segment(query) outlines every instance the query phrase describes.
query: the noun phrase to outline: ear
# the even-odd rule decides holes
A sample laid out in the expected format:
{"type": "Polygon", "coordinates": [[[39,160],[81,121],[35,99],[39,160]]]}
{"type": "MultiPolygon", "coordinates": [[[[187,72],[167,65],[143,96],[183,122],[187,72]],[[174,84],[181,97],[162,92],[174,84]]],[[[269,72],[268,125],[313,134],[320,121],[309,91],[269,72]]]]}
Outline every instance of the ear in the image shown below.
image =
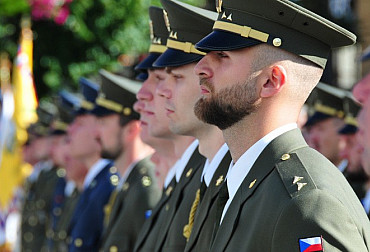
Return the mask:
{"type": "Polygon", "coordinates": [[[280,92],[282,89],[285,83],[286,83],[287,75],[286,71],[284,67],[280,65],[273,65],[272,67],[268,68],[268,77],[262,87],[261,92],[261,97],[264,98],[271,97],[280,92]]]}
{"type": "Polygon", "coordinates": [[[123,136],[122,136],[125,140],[125,142],[129,142],[134,140],[140,133],[141,129],[140,124],[140,122],[136,120],[133,120],[125,125],[122,132],[123,136]]]}

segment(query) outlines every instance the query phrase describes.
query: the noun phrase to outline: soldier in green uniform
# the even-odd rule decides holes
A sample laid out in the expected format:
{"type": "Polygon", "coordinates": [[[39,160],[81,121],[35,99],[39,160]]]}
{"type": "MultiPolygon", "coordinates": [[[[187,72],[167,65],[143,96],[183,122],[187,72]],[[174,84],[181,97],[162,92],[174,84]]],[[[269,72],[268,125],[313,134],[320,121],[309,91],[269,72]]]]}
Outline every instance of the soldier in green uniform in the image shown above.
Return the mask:
{"type": "Polygon", "coordinates": [[[141,86],[139,83],[117,75],[108,72],[104,70],[100,70],[100,74],[102,79],[99,94],[96,100],[97,107],[91,112],[99,117],[99,129],[98,137],[102,145],[102,157],[114,160],[115,167],[121,175],[121,179],[118,185],[105,208],[105,222],[103,233],[100,242],[100,251],[132,251],[139,232],[146,218],[146,214],[151,211],[158,201],[161,194],[155,177],[153,164],[149,160],[153,149],[141,141],[140,136],[140,122],[138,121],[139,115],[133,109],[134,102],[136,101],[136,94],[141,86]]]}
{"type": "Polygon", "coordinates": [[[137,241],[135,245],[135,251],[157,251],[162,245],[170,223],[174,217],[179,205],[184,198],[190,199],[190,205],[195,196],[186,192],[193,190],[189,185],[190,181],[199,181],[201,173],[200,167],[204,164],[205,160],[198,150],[198,142],[194,141],[194,137],[177,135],[172,133],[168,127],[169,120],[166,115],[165,104],[165,98],[159,95],[156,91],[157,87],[162,84],[166,77],[166,73],[164,68],[157,68],[153,66],[153,63],[166,48],[166,43],[169,32],[165,22],[163,10],[157,7],[150,7],[149,12],[153,27],[152,43],[150,48],[148,57],[138,65],[138,69],[148,73],[148,78],[143,84],[137,96],[139,101],[142,103],[141,120],[147,126],[151,136],[167,139],[173,142],[173,148],[175,155],[178,160],[174,166],[170,169],[165,179],[162,198],[153,210],[151,215],[144,224],[137,241]],[[193,180],[194,177],[198,177],[198,179],[193,180]]]}
{"type": "Polygon", "coordinates": [[[210,251],[369,251],[370,237],[370,225],[359,201],[348,183],[338,169],[318,152],[308,147],[296,125],[297,118],[306,99],[321,77],[329,52],[331,48],[353,44],[356,39],[355,35],[288,0],[219,0],[217,7],[219,15],[213,27],[213,32],[197,43],[195,48],[208,52],[195,67],[203,90],[203,96],[195,108],[200,110],[199,116],[202,120],[216,125],[222,130],[232,156],[233,164],[227,175],[226,182],[219,195],[220,219],[215,225],[214,238],[210,251]]]}
{"type": "Polygon", "coordinates": [[[160,250],[183,251],[188,240],[191,241],[189,250],[208,251],[211,235],[207,235],[207,232],[202,232],[203,228],[207,229],[207,225],[213,227],[214,222],[211,208],[216,204],[215,200],[231,161],[231,157],[223,138],[222,132],[215,126],[202,122],[195,116],[194,107],[201,95],[198,79],[193,70],[196,63],[203,57],[204,53],[194,50],[194,44],[201,38],[210,32],[217,13],[209,11],[176,1],[163,0],[162,5],[167,13],[170,30],[170,36],[167,42],[167,50],[154,62],[154,66],[165,68],[168,74],[164,83],[156,89],[159,94],[166,98],[166,109],[170,112],[166,113],[170,119],[169,129],[176,134],[193,136],[199,140],[199,152],[208,159],[202,169],[200,181],[192,180],[190,185],[193,191],[193,203],[183,200],[169,228],[168,233],[160,250]],[[183,217],[188,215],[188,219],[183,217]],[[195,229],[193,234],[193,226],[195,229]]]}
{"type": "MultiPolygon", "coordinates": [[[[31,144],[30,148],[33,148],[34,154],[39,161],[34,165],[32,174],[30,176],[26,181],[25,190],[25,201],[21,213],[21,250],[26,252],[29,251],[47,251],[46,240],[47,227],[49,226],[53,192],[59,177],[64,175],[61,171],[54,166],[53,162],[50,158],[50,152],[56,138],[51,134],[50,127],[53,117],[52,111],[48,111],[42,107],[39,107],[37,111],[39,119],[35,124],[31,126],[29,132],[31,136],[31,144]]],[[[47,107],[52,107],[49,103],[47,107]]]]}

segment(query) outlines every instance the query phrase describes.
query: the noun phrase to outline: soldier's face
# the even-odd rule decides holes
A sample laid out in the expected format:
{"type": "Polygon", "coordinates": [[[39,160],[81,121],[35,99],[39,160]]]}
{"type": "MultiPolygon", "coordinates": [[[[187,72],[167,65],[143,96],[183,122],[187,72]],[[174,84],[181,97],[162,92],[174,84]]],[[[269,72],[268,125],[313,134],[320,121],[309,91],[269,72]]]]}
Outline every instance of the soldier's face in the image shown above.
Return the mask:
{"type": "Polygon", "coordinates": [[[168,126],[170,121],[166,115],[165,108],[165,99],[162,95],[161,97],[156,91],[159,84],[164,81],[167,75],[164,69],[157,69],[155,70],[149,70],[147,80],[143,84],[137,95],[138,102],[141,102],[140,107],[141,108],[140,115],[141,124],[143,129],[147,128],[150,135],[157,137],[164,138],[170,138],[174,135],[170,131],[168,126]]]}
{"type": "Polygon", "coordinates": [[[309,131],[309,140],[311,147],[317,150],[332,162],[337,166],[341,160],[338,153],[342,150],[345,145],[337,132],[344,124],[336,118],[330,118],[325,120],[324,120],[317,123],[312,126],[309,131]]]}
{"type": "Polygon", "coordinates": [[[166,104],[165,106],[167,115],[170,120],[169,126],[171,131],[176,134],[183,135],[195,136],[196,132],[194,132],[205,124],[194,115],[194,106],[201,96],[200,89],[198,82],[198,78],[194,73],[194,69],[195,63],[168,69],[167,70],[169,76],[164,83],[157,88],[159,94],[166,98],[166,104]]]}
{"type": "Polygon", "coordinates": [[[119,123],[120,118],[118,114],[111,115],[105,116],[98,118],[98,140],[102,146],[101,150],[101,154],[102,158],[111,159],[115,160],[120,156],[123,151],[123,127],[120,126],[119,123]]]}
{"type": "Polygon", "coordinates": [[[256,85],[256,78],[259,74],[252,69],[253,50],[249,48],[232,51],[214,51],[207,54],[195,67],[195,72],[199,77],[201,88],[202,97],[195,106],[195,113],[200,119],[208,123],[216,125],[222,130],[226,129],[233,125],[257,110],[259,102],[259,97],[256,85]]]}
{"type": "Polygon", "coordinates": [[[59,166],[64,167],[65,165],[66,159],[65,161],[66,155],[66,151],[69,149],[65,147],[69,144],[67,144],[67,137],[66,135],[56,136],[55,139],[54,144],[51,149],[51,155],[54,163],[59,166]]]}
{"type": "Polygon", "coordinates": [[[71,153],[72,157],[82,159],[101,152],[101,147],[97,140],[97,120],[95,116],[91,115],[82,115],[76,117],[72,124],[68,128],[68,140],[71,153]]]}
{"type": "Polygon", "coordinates": [[[354,97],[361,103],[363,104],[370,96],[370,72],[369,74],[354,86],[353,93],[354,97]]]}
{"type": "Polygon", "coordinates": [[[358,135],[358,141],[361,146],[363,150],[361,157],[361,162],[365,171],[369,176],[370,174],[370,134],[369,130],[370,120],[370,98],[368,98],[365,102],[363,107],[358,116],[358,122],[359,126],[358,135]]]}
{"type": "Polygon", "coordinates": [[[361,171],[361,161],[362,149],[357,140],[357,133],[355,134],[345,135],[341,135],[342,140],[345,144],[344,148],[341,150],[339,154],[341,159],[347,159],[348,161],[347,171],[354,173],[361,171]]]}

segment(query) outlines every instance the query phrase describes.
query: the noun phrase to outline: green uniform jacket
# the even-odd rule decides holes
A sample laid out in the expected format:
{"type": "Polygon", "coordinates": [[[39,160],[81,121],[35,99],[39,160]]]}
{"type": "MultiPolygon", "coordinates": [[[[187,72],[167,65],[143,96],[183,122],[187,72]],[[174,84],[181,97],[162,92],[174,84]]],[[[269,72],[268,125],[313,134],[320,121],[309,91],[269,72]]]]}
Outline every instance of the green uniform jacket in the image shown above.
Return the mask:
{"type": "MultiPolygon", "coordinates": [[[[205,159],[199,152],[197,148],[192,155],[181,176],[179,183],[175,184],[175,177],[165,192],[163,197],[153,211],[152,215],[146,222],[140,233],[138,240],[135,246],[135,251],[145,252],[164,251],[161,247],[162,247],[171,223],[182,200],[186,198],[192,202],[188,203],[191,205],[195,195],[195,191],[199,188],[201,171],[200,167],[203,167],[205,159]],[[198,183],[194,191],[191,195],[192,196],[185,194],[187,186],[194,178],[198,183]],[[190,196],[191,200],[187,197],[190,196]]],[[[183,231],[182,231],[184,224],[181,225],[178,235],[182,241],[186,240],[182,235],[183,231]]],[[[186,214],[183,215],[184,222],[186,222],[191,207],[189,207],[186,214]]],[[[181,251],[183,251],[185,244],[184,244],[181,251]]]]}
{"type": "Polygon", "coordinates": [[[105,227],[102,236],[100,250],[110,252],[118,251],[120,252],[133,251],[138,234],[146,218],[146,212],[152,209],[158,202],[161,196],[161,192],[155,177],[154,167],[149,158],[145,158],[136,164],[127,178],[120,191],[118,191],[109,216],[108,226],[105,227]]]}
{"type": "Polygon", "coordinates": [[[186,245],[185,251],[196,251],[198,252],[209,251],[211,244],[212,238],[212,234],[214,226],[216,215],[217,198],[219,191],[228,171],[230,164],[232,160],[230,153],[231,152],[227,152],[218,167],[213,176],[209,186],[204,194],[204,196],[197,209],[194,219],[194,223],[189,240],[186,245]]]}
{"type": "Polygon", "coordinates": [[[300,239],[322,236],[324,252],[337,251],[351,251],[356,252],[369,251],[370,241],[370,225],[366,215],[357,197],[339,170],[318,152],[308,147],[298,129],[283,134],[272,141],[263,151],[254,164],[238,190],[223,219],[211,248],[211,252],[228,251],[261,251],[265,252],[300,251],[300,239]]]}
{"type": "Polygon", "coordinates": [[[37,180],[33,183],[26,186],[26,196],[24,205],[22,211],[21,236],[22,237],[21,252],[45,251],[47,250],[46,243],[46,232],[49,225],[53,193],[58,179],[57,169],[55,167],[49,170],[45,170],[41,171],[37,180]]]}
{"type": "Polygon", "coordinates": [[[200,179],[205,162],[206,159],[200,154],[197,147],[190,159],[182,175],[178,184],[175,189],[174,193],[170,200],[170,210],[169,208],[170,216],[165,221],[162,226],[161,231],[158,235],[158,240],[154,251],[160,251],[164,252],[171,251],[184,251],[186,243],[186,239],[183,234],[184,226],[188,224],[189,213],[195,198],[196,192],[200,187],[200,179]]]}
{"type": "Polygon", "coordinates": [[[67,238],[68,240],[67,234],[69,227],[70,222],[74,213],[75,207],[78,201],[80,194],[76,188],[73,193],[68,197],[65,198],[65,201],[62,207],[62,211],[58,222],[55,230],[54,231],[54,246],[51,251],[60,252],[67,252],[68,250],[68,243],[67,238]]]}

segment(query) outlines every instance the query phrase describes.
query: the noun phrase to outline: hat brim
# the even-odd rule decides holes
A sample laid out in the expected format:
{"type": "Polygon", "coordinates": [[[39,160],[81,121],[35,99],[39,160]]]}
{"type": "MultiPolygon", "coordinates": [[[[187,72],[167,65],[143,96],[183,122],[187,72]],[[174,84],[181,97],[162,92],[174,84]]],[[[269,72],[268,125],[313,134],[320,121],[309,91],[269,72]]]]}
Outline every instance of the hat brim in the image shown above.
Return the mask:
{"type": "Polygon", "coordinates": [[[332,118],[332,116],[319,112],[315,112],[312,116],[308,118],[307,122],[305,123],[304,127],[309,127],[314,125],[318,123],[327,119],[332,118]]]}
{"type": "Polygon", "coordinates": [[[338,133],[342,135],[346,135],[355,134],[357,132],[358,128],[356,126],[347,124],[345,126],[338,131],[338,133]]]}
{"type": "Polygon", "coordinates": [[[153,68],[153,64],[161,54],[162,53],[149,53],[149,55],[135,67],[135,70],[147,70],[153,68]]]}
{"type": "Polygon", "coordinates": [[[89,113],[96,116],[97,117],[102,117],[114,114],[116,114],[118,113],[112,110],[108,109],[107,109],[101,106],[96,105],[92,111],[89,113]]]}
{"type": "Polygon", "coordinates": [[[142,72],[138,74],[135,79],[139,81],[144,82],[148,77],[148,73],[146,72],[142,72]]]}
{"type": "Polygon", "coordinates": [[[263,42],[250,38],[243,37],[238,34],[226,31],[218,30],[214,29],[212,33],[209,34],[197,43],[195,46],[198,50],[207,52],[210,51],[227,51],[239,49],[254,46],[263,43],[263,42]]]}
{"type": "Polygon", "coordinates": [[[203,58],[203,55],[191,53],[187,53],[176,49],[169,48],[152,64],[156,67],[160,68],[169,67],[174,67],[186,65],[195,62],[197,62],[203,58]]]}

